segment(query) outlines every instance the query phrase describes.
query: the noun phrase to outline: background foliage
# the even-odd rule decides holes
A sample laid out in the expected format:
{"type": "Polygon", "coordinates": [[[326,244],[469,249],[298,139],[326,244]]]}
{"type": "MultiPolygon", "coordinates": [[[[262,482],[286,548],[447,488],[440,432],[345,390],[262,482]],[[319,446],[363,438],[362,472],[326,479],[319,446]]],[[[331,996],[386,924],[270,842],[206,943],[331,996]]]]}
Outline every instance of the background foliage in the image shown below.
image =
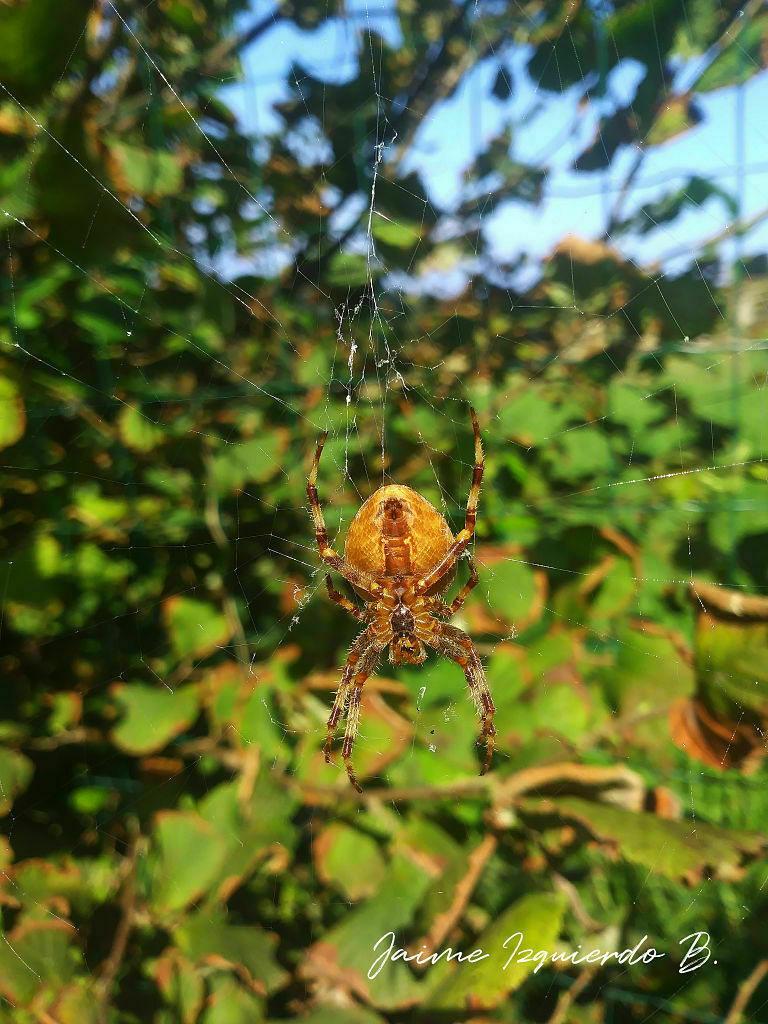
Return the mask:
{"type": "Polygon", "coordinates": [[[766,279],[761,258],[729,264],[717,236],[670,273],[620,256],[622,242],[723,202],[741,235],[740,198],[698,168],[655,203],[638,203],[632,188],[646,155],[701,121],[700,96],[743,84],[765,67],[767,15],[762,4],[729,2],[397,3],[402,44],[394,49],[360,17],[358,73],[339,85],[295,67],[286,79],[279,134],[249,138],[225,102],[220,86],[241,74],[240,53],[285,26],[311,29],[356,10],[298,0],[260,16],[238,0],[170,0],[155,4],[30,0],[0,7],[0,209],[6,237],[0,328],[3,707],[0,788],[4,821],[0,995],[18,1022],[141,1021],[228,1024],[300,1017],[311,1024],[488,1020],[610,1021],[738,1019],[738,987],[756,964],[766,909],[764,747],[768,517],[764,460],[766,279]],[[332,429],[319,482],[333,536],[386,473],[421,490],[459,526],[471,474],[470,399],[479,411],[488,458],[475,551],[482,579],[460,619],[481,648],[498,711],[498,752],[489,776],[477,778],[476,723],[457,666],[432,660],[421,669],[383,669],[367,686],[356,764],[366,787],[362,800],[321,756],[329,704],[354,627],[324,596],[303,496],[308,460],[320,429],[332,429]],[[584,175],[608,168],[632,145],[637,156],[610,204],[605,238],[562,238],[531,286],[493,254],[483,226],[496,208],[546,199],[550,166],[517,160],[513,122],[468,166],[457,203],[441,208],[409,161],[420,126],[484,62],[497,63],[491,101],[505,104],[517,87],[504,57],[520,54],[541,102],[574,89],[600,110],[599,132],[573,159],[584,175]],[[407,948],[495,950],[519,928],[535,947],[624,949],[646,934],[668,957],[651,968],[500,970],[499,960],[418,970],[399,961],[369,981],[373,942],[391,928],[407,948]],[[708,929],[718,964],[678,976],[680,938],[708,929]],[[623,106],[606,85],[616,65],[630,58],[644,70],[631,102],[623,106]],[[675,68],[704,56],[684,92],[674,89],[675,68]]]}

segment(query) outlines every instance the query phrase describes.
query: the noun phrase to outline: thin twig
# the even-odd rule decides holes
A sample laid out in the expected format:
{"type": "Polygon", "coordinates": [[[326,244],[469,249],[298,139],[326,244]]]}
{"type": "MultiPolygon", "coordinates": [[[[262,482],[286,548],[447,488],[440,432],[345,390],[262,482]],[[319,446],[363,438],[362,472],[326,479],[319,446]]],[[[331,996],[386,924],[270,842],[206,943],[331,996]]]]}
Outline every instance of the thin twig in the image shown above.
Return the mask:
{"type": "Polygon", "coordinates": [[[555,888],[563,892],[569,902],[571,909],[580,925],[588,932],[597,932],[603,929],[604,925],[591,916],[584,906],[577,888],[567,879],[557,871],[551,870],[551,877],[555,888]]]}
{"type": "Polygon", "coordinates": [[[205,73],[209,74],[218,69],[226,59],[237,55],[245,48],[257,40],[267,29],[285,19],[285,15],[281,8],[287,5],[281,0],[275,8],[248,29],[218,43],[205,57],[203,63],[203,69],[205,73]]]}
{"type": "Polygon", "coordinates": [[[553,1013],[548,1024],[563,1024],[567,1019],[567,1014],[571,1006],[595,975],[597,971],[597,967],[591,966],[581,972],[570,987],[561,993],[553,1013]]]}
{"type": "Polygon", "coordinates": [[[125,861],[126,871],[121,901],[121,915],[114,936],[110,952],[102,966],[99,978],[95,987],[99,1004],[98,1012],[101,1024],[107,1024],[109,1005],[115,979],[125,954],[129,937],[133,926],[137,889],[137,868],[140,838],[138,829],[131,842],[125,861]]]}
{"type": "Polygon", "coordinates": [[[703,582],[693,581],[690,585],[690,591],[693,598],[704,605],[717,611],[733,617],[748,619],[768,620],[768,597],[757,595],[744,594],[740,591],[703,582]]]}
{"type": "Polygon", "coordinates": [[[768,959],[764,959],[758,963],[750,974],[740,985],[735,999],[725,1019],[723,1024],[737,1024],[741,1017],[752,995],[768,971],[768,959]]]}
{"type": "MultiPolygon", "coordinates": [[[[696,76],[686,89],[686,93],[692,93],[703,76],[732,41],[730,37],[731,31],[736,23],[747,24],[750,17],[762,7],[764,0],[749,0],[741,10],[734,12],[730,21],[719,37],[707,50],[711,57],[699,70],[696,76]]],[[[608,240],[618,225],[620,215],[629,190],[644,162],[649,149],[641,148],[620,187],[620,191],[609,217],[603,240],[608,240]]],[[[643,145],[656,123],[660,114],[667,108],[668,103],[660,101],[640,144],[643,145]]],[[[691,247],[686,247],[681,254],[689,252],[691,247]]]]}
{"type": "Polygon", "coordinates": [[[337,786],[322,786],[299,783],[287,776],[275,777],[299,796],[304,803],[318,805],[335,804],[342,800],[367,803],[418,801],[464,798],[488,799],[497,809],[510,804],[517,798],[527,793],[555,785],[560,782],[601,791],[625,790],[632,804],[636,803],[638,794],[644,790],[644,783],[639,775],[622,765],[608,766],[594,766],[568,762],[560,762],[532,767],[503,778],[492,774],[466,779],[442,786],[430,785],[368,788],[359,794],[346,784],[337,786]]]}
{"type": "Polygon", "coordinates": [[[412,943],[414,953],[420,949],[426,949],[425,955],[429,955],[440,947],[460,919],[489,860],[495,851],[498,841],[493,833],[487,833],[468,858],[467,872],[456,886],[451,904],[441,913],[437,915],[424,939],[420,942],[412,943]]]}
{"type": "Polygon", "coordinates": [[[33,750],[54,750],[64,746],[90,743],[96,744],[109,742],[107,735],[99,729],[87,727],[78,726],[64,732],[49,736],[31,737],[23,740],[21,746],[26,749],[33,750]]]}
{"type": "Polygon", "coordinates": [[[707,248],[718,244],[734,235],[748,231],[768,218],[768,207],[766,207],[744,221],[738,220],[719,232],[700,242],[693,244],[689,243],[676,249],[671,250],[665,253],[658,259],[644,268],[646,272],[651,273],[666,262],[671,259],[707,248]]]}

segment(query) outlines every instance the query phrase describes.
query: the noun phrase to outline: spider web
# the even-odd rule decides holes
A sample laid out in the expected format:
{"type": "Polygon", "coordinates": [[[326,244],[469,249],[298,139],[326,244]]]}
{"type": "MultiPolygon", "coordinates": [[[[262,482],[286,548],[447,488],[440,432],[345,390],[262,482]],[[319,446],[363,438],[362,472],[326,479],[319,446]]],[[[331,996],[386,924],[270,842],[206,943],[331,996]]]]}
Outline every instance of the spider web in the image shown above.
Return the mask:
{"type": "MultiPolygon", "coordinates": [[[[260,685],[316,641],[318,616],[334,636],[336,661],[356,630],[335,605],[328,610],[309,517],[300,533],[280,525],[303,515],[307,467],[318,434],[330,430],[318,483],[332,546],[340,550],[351,515],[382,482],[415,485],[459,530],[472,476],[470,401],[478,408],[487,464],[473,551],[482,580],[455,621],[476,638],[497,702],[506,687],[537,688],[538,714],[566,712],[582,731],[585,701],[574,658],[555,653],[563,638],[588,643],[596,679],[602,657],[613,667],[619,687],[627,660],[636,675],[691,673],[681,648],[695,643],[684,597],[694,581],[759,596],[768,588],[764,566],[748,570],[749,546],[767,506],[760,494],[766,358],[759,257],[767,247],[760,197],[765,190],[768,136],[759,115],[766,87],[764,74],[711,95],[700,127],[657,149],[632,148],[600,172],[578,175],[571,166],[599,125],[624,101],[632,111],[636,69],[621,64],[607,83],[586,67],[579,85],[555,98],[526,70],[525,46],[493,47],[422,126],[400,164],[396,98],[382,92],[379,40],[402,46],[395,9],[363,4],[299,39],[276,26],[244,54],[245,83],[221,91],[260,146],[279,125],[269,101],[285,95],[286,65],[260,73],[275,39],[329,86],[369,73],[377,115],[362,228],[348,236],[342,210],[333,226],[339,253],[359,257],[366,270],[345,301],[333,301],[333,347],[320,352],[284,325],[272,305],[238,279],[245,268],[236,250],[212,260],[175,249],[164,230],[100,179],[1,81],[2,95],[100,192],[99,204],[82,226],[84,237],[115,212],[181,268],[204,272],[220,300],[246,310],[257,332],[268,316],[275,322],[276,360],[287,354],[301,370],[296,389],[277,394],[272,374],[206,347],[193,333],[147,322],[141,294],[123,293],[58,247],[23,216],[2,209],[6,218],[12,331],[2,348],[30,384],[26,416],[38,431],[66,405],[69,384],[84,388],[103,418],[129,409],[148,430],[162,424],[141,396],[120,387],[137,332],[162,326],[171,352],[191,352],[210,372],[210,394],[194,399],[199,407],[227,401],[233,424],[256,413],[267,426],[274,415],[298,425],[306,446],[302,459],[284,459],[264,441],[265,463],[279,466],[284,504],[273,504],[268,487],[239,486],[233,533],[225,529],[215,500],[206,511],[214,539],[180,544],[191,565],[205,546],[219,546],[232,566],[223,584],[208,584],[192,569],[188,589],[146,597],[133,613],[42,639],[41,648],[55,661],[57,645],[110,630],[125,663],[125,678],[136,679],[135,651],[148,683],[175,693],[200,667],[196,660],[169,676],[156,671],[160,652],[143,646],[141,625],[174,600],[214,595],[240,626],[214,647],[260,685]],[[14,278],[14,250],[34,242],[68,263],[118,310],[125,333],[124,359],[111,382],[95,382],[89,368],[41,357],[25,340],[27,314],[16,307],[23,283],[14,278]],[[494,174],[479,179],[475,249],[458,244],[450,213],[469,188],[463,174],[487,142],[512,127],[516,160],[550,169],[539,204],[491,202],[494,174]],[[659,508],[685,523],[683,559],[643,556],[625,524],[659,508]],[[622,269],[622,290],[609,312],[596,310],[584,285],[593,267],[608,262],[622,269]],[[381,189],[405,189],[404,174],[421,175],[425,195],[409,195],[423,215],[407,225],[390,219],[381,189]],[[571,314],[555,346],[527,345],[523,329],[548,311],[571,314]],[[704,285],[691,294],[715,308],[714,329],[697,333],[698,313],[678,301],[681,273],[704,285]],[[388,265],[387,248],[398,227],[417,235],[407,272],[388,265]],[[252,502],[272,515],[268,537],[241,531],[241,511],[252,502]],[[691,462],[693,418],[711,423],[711,458],[691,462]],[[690,193],[691,168],[735,199],[719,203],[690,193]],[[40,369],[61,379],[63,398],[43,403],[33,385],[40,369]],[[597,441],[618,407],[629,453],[597,441]],[[501,289],[510,297],[501,330],[488,321],[482,303],[501,289]],[[603,358],[590,401],[574,405],[568,387],[589,387],[589,365],[603,358]],[[281,615],[265,626],[258,606],[279,587],[281,615]],[[668,219],[659,201],[678,183],[683,216],[668,219]],[[619,336],[644,354],[641,372],[613,347],[619,336]],[[432,223],[442,232],[437,260],[420,260],[432,223]],[[655,458],[645,439],[663,418],[665,455],[655,458]],[[644,643],[663,606],[669,610],[663,643],[644,643]],[[499,385],[499,355],[515,347],[523,352],[499,385]],[[729,545],[719,553],[702,525],[710,515],[729,545]],[[488,98],[494,78],[511,86],[505,101],[488,98]],[[616,230],[628,207],[636,216],[636,231],[616,230]],[[305,396],[313,388],[325,397],[306,412],[305,396]],[[662,313],[641,325],[645,304],[662,313]],[[603,385],[612,388],[610,403],[596,398],[603,385]],[[555,477],[556,494],[540,485],[555,477]]],[[[411,719],[390,785],[450,785],[467,775],[450,762],[457,744],[469,748],[478,726],[459,670],[432,657],[424,667],[396,670],[385,662],[368,686],[376,701],[362,716],[354,759],[377,765],[367,783],[386,799],[377,783],[390,766],[386,744],[411,719]]],[[[673,769],[657,769],[641,746],[593,756],[639,770],[651,791],[663,786],[691,819],[756,828],[755,814],[724,806],[735,790],[743,804],[760,783],[705,768],[680,750],[673,769]]],[[[301,784],[313,783],[328,709],[326,696],[341,664],[312,667],[304,657],[303,705],[290,716],[261,701],[281,749],[271,755],[275,770],[288,761],[301,784]]],[[[106,3],[105,18],[122,24],[159,90],[170,94],[204,138],[225,181],[236,178],[211,129],[191,112],[124,5],[106,3]]],[[[268,201],[237,179],[243,200],[256,206],[272,246],[263,258],[277,272],[288,263],[294,239],[268,201]]],[[[106,462],[99,478],[138,496],[152,490],[138,465],[117,470],[106,462]]],[[[312,154],[304,169],[324,191],[323,132],[307,108],[312,154]]],[[[501,732],[492,771],[523,769],[509,734],[501,732]]],[[[141,529],[113,548],[160,558],[173,544],[142,543],[141,529]]],[[[546,755],[572,761],[579,746],[556,728],[546,755]]],[[[699,68],[684,61],[669,88],[670,110],[699,68]]],[[[149,365],[141,372],[163,406],[165,379],[149,365]]],[[[284,290],[312,287],[326,300],[308,265],[284,290]]],[[[733,703],[737,676],[724,671],[713,686],[733,703]]],[[[0,635],[12,635],[15,608],[4,595],[0,635]]],[[[651,687],[632,714],[649,717],[659,693],[651,687]]],[[[302,80],[294,71],[287,87],[302,102],[302,80]]],[[[6,595],[14,580],[15,558],[7,559],[6,595]]],[[[156,791],[192,775],[189,764],[156,791]]],[[[734,736],[752,706],[744,702],[734,724],[734,736]]],[[[19,472],[11,448],[3,470],[19,472]]],[[[218,444],[222,434],[189,429],[218,444]]],[[[628,714],[617,692],[612,713],[628,714]]],[[[703,615],[712,606],[693,588],[703,615]]],[[[73,517],[70,537],[87,525],[73,517]]],[[[565,16],[558,40],[572,33],[565,16]]],[[[329,768],[320,783],[337,781],[329,768]]]]}

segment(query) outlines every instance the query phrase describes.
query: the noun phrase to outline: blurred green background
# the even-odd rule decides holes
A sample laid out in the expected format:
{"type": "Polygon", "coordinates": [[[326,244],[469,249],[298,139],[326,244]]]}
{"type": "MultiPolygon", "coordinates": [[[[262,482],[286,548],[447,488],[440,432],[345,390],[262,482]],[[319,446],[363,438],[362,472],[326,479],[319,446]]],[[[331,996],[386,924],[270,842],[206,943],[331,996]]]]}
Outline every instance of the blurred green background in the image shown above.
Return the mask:
{"type": "Polygon", "coordinates": [[[768,1021],[765,744],[768,626],[767,372],[768,14],[764,3],[715,0],[321,2],[8,0],[0,6],[0,461],[2,469],[0,802],[4,819],[0,985],[3,1019],[44,1024],[232,1024],[299,1019],[315,1024],[547,1021],[551,1024],[768,1021]],[[389,479],[415,486],[459,529],[472,475],[471,402],[478,411],[487,457],[474,552],[481,581],[456,620],[478,643],[498,711],[493,770],[481,779],[476,719],[458,666],[432,658],[422,667],[382,667],[367,684],[355,758],[364,796],[322,758],[325,724],[355,623],[326,597],[305,498],[306,475],[319,432],[330,430],[318,486],[336,546],[362,500],[389,479]],[[503,971],[502,939],[520,929],[536,950],[622,950],[644,937],[667,956],[650,966],[523,965],[503,971]],[[407,950],[484,949],[490,960],[419,968],[399,961],[368,979],[375,941],[391,929],[407,950]],[[683,937],[709,931],[712,958],[695,973],[678,974],[683,937]]]}

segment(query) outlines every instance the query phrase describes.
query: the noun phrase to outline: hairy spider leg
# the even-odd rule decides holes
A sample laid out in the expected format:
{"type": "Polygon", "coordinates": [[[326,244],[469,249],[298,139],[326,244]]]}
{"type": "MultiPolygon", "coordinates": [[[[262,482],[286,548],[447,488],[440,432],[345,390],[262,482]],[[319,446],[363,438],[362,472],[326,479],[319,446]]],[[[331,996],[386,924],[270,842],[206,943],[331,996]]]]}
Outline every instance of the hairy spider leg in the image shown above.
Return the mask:
{"type": "Polygon", "coordinates": [[[335,729],[342,714],[349,696],[349,690],[356,667],[368,649],[375,643],[370,626],[360,634],[353,643],[345,664],[327,725],[327,733],[325,745],[325,758],[327,763],[332,763],[331,756],[331,746],[335,729]]]}
{"type": "Polygon", "coordinates": [[[446,617],[450,617],[460,610],[464,603],[467,597],[479,582],[479,577],[474,560],[471,555],[467,555],[467,559],[469,563],[470,573],[470,578],[458,594],[449,605],[438,599],[430,599],[429,607],[433,614],[439,614],[446,617]]]}
{"type": "Polygon", "coordinates": [[[366,611],[361,609],[350,600],[336,590],[333,586],[330,574],[326,574],[325,579],[328,592],[330,598],[337,603],[359,621],[367,621],[366,611]]]}
{"type": "Polygon", "coordinates": [[[347,714],[347,722],[342,749],[342,755],[350,782],[357,791],[361,793],[362,789],[357,780],[351,758],[352,752],[358,729],[360,704],[364,683],[373,672],[381,652],[377,647],[371,649],[371,661],[366,670],[362,669],[357,672],[352,683],[347,714]]]}
{"type": "Polygon", "coordinates": [[[352,645],[341,679],[331,715],[328,721],[328,733],[326,737],[326,761],[331,765],[331,746],[335,730],[345,706],[347,706],[347,721],[341,753],[350,781],[358,794],[362,792],[352,765],[352,751],[359,721],[360,707],[360,699],[365,682],[376,670],[382,649],[369,629],[359,635],[352,645]]]}
{"type": "Polygon", "coordinates": [[[477,417],[474,408],[470,407],[475,439],[475,462],[472,482],[465,517],[465,526],[457,535],[441,562],[416,584],[416,592],[423,594],[436,584],[445,573],[451,568],[455,561],[465,549],[474,533],[480,489],[484,467],[484,459],[477,417]]]}
{"type": "Polygon", "coordinates": [[[316,540],[321,559],[335,569],[351,583],[378,597],[383,591],[383,587],[371,577],[352,566],[329,546],[327,532],[319,502],[316,484],[319,462],[328,432],[326,431],[322,436],[316,450],[307,486],[307,491],[315,526],[316,540]]]}
{"type": "Polygon", "coordinates": [[[341,680],[327,725],[327,733],[325,745],[325,761],[332,765],[331,746],[336,726],[347,705],[347,723],[342,751],[342,755],[350,781],[358,792],[362,792],[356,777],[351,760],[352,751],[357,732],[359,720],[359,709],[363,686],[368,677],[374,672],[383,648],[379,644],[371,626],[360,634],[353,644],[343,671],[341,680]]]}
{"type": "Polygon", "coordinates": [[[420,624],[417,634],[439,652],[460,665],[468,682],[471,696],[481,718],[482,726],[478,742],[486,745],[486,758],[480,774],[485,775],[490,765],[494,747],[495,727],[492,720],[495,713],[495,709],[480,658],[472,641],[468,635],[454,626],[432,619],[432,626],[426,628],[420,624]]]}

